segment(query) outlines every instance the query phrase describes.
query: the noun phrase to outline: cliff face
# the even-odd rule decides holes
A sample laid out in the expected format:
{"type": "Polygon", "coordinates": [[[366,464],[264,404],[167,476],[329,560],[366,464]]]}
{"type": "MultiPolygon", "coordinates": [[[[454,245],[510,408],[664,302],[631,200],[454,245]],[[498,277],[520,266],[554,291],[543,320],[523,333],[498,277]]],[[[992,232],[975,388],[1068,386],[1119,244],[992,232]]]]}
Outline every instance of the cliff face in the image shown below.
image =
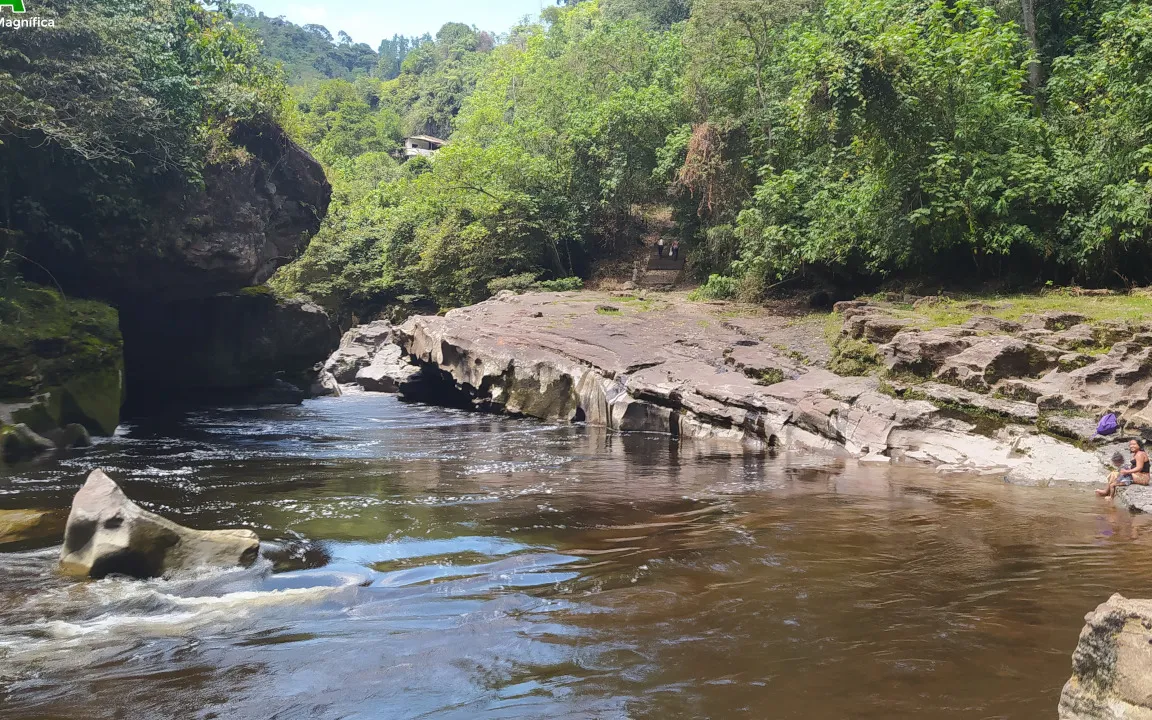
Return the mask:
{"type": "MultiPolygon", "coordinates": [[[[95,434],[111,434],[119,420],[122,398],[131,395],[142,409],[190,397],[213,402],[298,401],[308,390],[308,373],[337,343],[338,335],[324,312],[315,306],[276,298],[261,288],[238,292],[267,280],[277,268],[301,254],[329,208],[331,189],[319,164],[275,125],[239,126],[231,134],[235,149],[228,161],[206,167],[202,184],[142,185],[127,201],[123,195],[100,202],[101,186],[92,177],[98,170],[84,167],[76,182],[64,182],[66,168],[51,165],[51,152],[44,153],[45,183],[57,182],[58,191],[37,190],[52,201],[43,205],[43,223],[23,218],[18,232],[32,261],[23,269],[31,276],[63,287],[70,297],[100,298],[114,307],[91,300],[53,302],[100,309],[101,322],[71,326],[55,316],[69,313],[16,314],[26,319],[25,342],[0,351],[11,357],[0,377],[0,424],[25,423],[39,433],[76,421],[95,434]],[[277,385],[285,378],[299,387],[277,385]]],[[[53,296],[50,290],[36,290],[36,298],[53,296]]]]}
{"type": "Polygon", "coordinates": [[[128,340],[126,351],[129,403],[141,409],[169,403],[292,402],[304,396],[314,378],[313,366],[323,360],[339,340],[339,333],[322,308],[304,301],[280,298],[264,288],[255,288],[203,298],[136,305],[122,310],[121,325],[128,340]],[[283,393],[285,382],[295,386],[299,394],[283,393]],[[280,393],[266,392],[280,387],[280,393]]]}
{"type": "Polygon", "coordinates": [[[942,472],[998,474],[1013,482],[1032,484],[1054,481],[1099,482],[1103,468],[1096,456],[1023,425],[1009,423],[990,432],[927,401],[897,398],[874,377],[841,377],[817,365],[802,349],[824,344],[821,318],[782,317],[747,308],[686,302],[675,294],[659,300],[580,293],[542,293],[504,296],[438,317],[415,316],[396,329],[393,340],[454,392],[467,394],[477,408],[566,422],[582,421],[615,429],[661,432],[683,437],[732,439],[757,445],[832,452],[870,462],[902,462],[926,465],[942,472]]]}
{"type": "Polygon", "coordinates": [[[144,214],[148,219],[143,226],[108,222],[95,237],[40,257],[71,292],[106,298],[121,306],[131,303],[201,297],[263,283],[278,267],[299,256],[325,216],[332,192],[321,167],[309,154],[285,136],[281,128],[271,125],[260,128],[239,127],[232,136],[245,159],[205,168],[203,187],[182,187],[147,201],[154,205],[144,214]]]}
{"type": "Polygon", "coordinates": [[[75,437],[55,436],[55,431],[74,423],[83,426],[86,433],[106,435],[113,432],[119,421],[124,385],[122,345],[117,314],[113,308],[98,302],[65,298],[57,290],[20,283],[3,283],[0,299],[0,463],[8,456],[21,453],[9,449],[12,426],[25,425],[26,432],[48,434],[56,445],[66,446],[74,443],[75,437]]]}

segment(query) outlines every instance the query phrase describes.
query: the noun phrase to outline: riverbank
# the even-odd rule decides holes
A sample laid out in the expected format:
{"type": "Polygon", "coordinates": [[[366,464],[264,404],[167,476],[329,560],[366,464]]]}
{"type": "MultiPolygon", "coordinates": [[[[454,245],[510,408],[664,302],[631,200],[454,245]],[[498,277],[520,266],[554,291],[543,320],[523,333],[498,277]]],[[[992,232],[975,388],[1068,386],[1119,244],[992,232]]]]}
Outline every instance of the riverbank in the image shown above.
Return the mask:
{"type": "MultiPolygon", "coordinates": [[[[1046,371],[1074,372],[1113,357],[1069,350],[1003,334],[1008,325],[971,327],[971,317],[957,327],[922,329],[894,314],[904,300],[840,302],[832,315],[785,304],[770,308],[726,302],[693,302],[683,293],[569,292],[500,295],[488,301],[434,317],[417,315],[396,329],[393,340],[442,387],[443,395],[465,396],[476,408],[557,421],[585,422],[618,430],[659,432],[687,438],[714,439],[840,455],[864,463],[916,464],[944,473],[992,475],[1020,484],[1099,482],[1114,443],[1094,446],[1087,438],[1060,436],[1042,394],[1010,400],[999,393],[1001,381],[1039,382],[1046,371]]],[[[1149,348],[1118,342],[1113,378],[1138,374],[1149,348]]],[[[1082,324],[1069,314],[1063,331],[1082,324]]]]}

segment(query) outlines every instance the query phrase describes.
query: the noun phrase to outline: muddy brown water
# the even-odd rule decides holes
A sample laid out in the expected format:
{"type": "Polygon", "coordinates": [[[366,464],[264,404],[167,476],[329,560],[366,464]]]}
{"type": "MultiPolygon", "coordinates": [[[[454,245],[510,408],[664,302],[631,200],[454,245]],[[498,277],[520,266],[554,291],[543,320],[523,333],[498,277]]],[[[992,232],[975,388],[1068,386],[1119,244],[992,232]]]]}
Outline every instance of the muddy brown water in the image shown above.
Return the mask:
{"type": "Polygon", "coordinates": [[[266,560],[252,568],[149,581],[69,582],[54,575],[55,546],[0,553],[0,718],[1052,718],[1084,615],[1113,592],[1152,597],[1152,536],[1146,519],[1115,511],[1082,488],[1027,488],[893,468],[863,468],[809,455],[755,453],[643,434],[623,435],[402,404],[388,396],[356,395],[289,408],[210,411],[134,423],[89,452],[0,474],[0,508],[66,506],[87,469],[103,466],[144,506],[195,527],[250,526],[265,539],[309,545],[308,567],[276,572],[266,560]]]}

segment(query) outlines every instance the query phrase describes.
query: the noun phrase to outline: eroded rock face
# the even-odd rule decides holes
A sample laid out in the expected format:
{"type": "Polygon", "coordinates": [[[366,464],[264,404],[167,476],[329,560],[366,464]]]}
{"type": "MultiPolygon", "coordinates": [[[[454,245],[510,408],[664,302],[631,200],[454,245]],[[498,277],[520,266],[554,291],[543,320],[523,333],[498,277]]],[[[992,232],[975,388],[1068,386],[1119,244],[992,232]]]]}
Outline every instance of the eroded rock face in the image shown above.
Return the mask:
{"type": "Polygon", "coordinates": [[[976,316],[963,323],[962,327],[980,332],[1012,334],[1022,330],[1023,326],[1018,323],[991,316],[976,316]]]}
{"type": "Polygon", "coordinates": [[[1073,674],[1063,688],[1059,705],[1059,719],[1065,720],[1152,720],[1152,674],[1147,669],[1152,666],[1152,600],[1134,600],[1115,594],[1085,617],[1086,624],[1081,633],[1072,660],[1073,674]]]}
{"type": "MultiPolygon", "coordinates": [[[[614,429],[667,433],[684,438],[720,438],[807,451],[817,450],[877,462],[919,462],[957,472],[997,474],[1018,483],[1041,484],[1054,481],[1099,482],[1105,473],[1098,457],[1040,433],[1034,426],[1010,424],[994,436],[975,435],[974,425],[942,414],[932,402],[889,395],[876,377],[846,377],[800,362],[776,345],[790,319],[777,317],[715,318],[696,304],[673,303],[647,308],[616,300],[617,314],[596,313],[596,294],[538,293],[518,296],[509,294],[441,316],[415,316],[394,330],[394,339],[413,360],[434,373],[474,407],[562,422],[584,422],[614,429]]],[[[969,328],[924,332],[902,329],[886,347],[895,363],[942,365],[955,354],[986,339],[969,328]]],[[[1008,412],[1008,421],[1034,422],[1036,406],[998,399],[992,412],[1008,412]]],[[[842,308],[866,321],[873,316],[850,303],[842,308]]],[[[948,399],[963,401],[969,394],[956,388],[948,399]]]]}
{"type": "Polygon", "coordinates": [[[384,346],[390,344],[392,333],[392,324],[385,319],[354,327],[346,332],[342,337],[338,348],[326,360],[324,368],[333,375],[337,382],[345,384],[354,382],[359,371],[368,366],[379,349],[384,346]]]}
{"type": "Polygon", "coordinates": [[[897,372],[908,372],[926,376],[935,372],[951,357],[969,348],[973,342],[974,330],[959,328],[939,328],[928,331],[909,330],[901,332],[894,336],[891,342],[881,348],[882,355],[888,368],[897,372]]]}
{"type": "Polygon", "coordinates": [[[250,530],[224,530],[204,531],[187,528],[141,508],[130,500],[113,480],[100,470],[94,470],[74,498],[66,526],[60,561],[60,570],[69,575],[98,578],[111,574],[120,574],[144,578],[203,567],[249,565],[259,556],[259,538],[250,530]]]}
{"type": "Polygon", "coordinates": [[[1031,377],[1039,375],[1056,366],[1059,358],[1063,353],[1057,349],[1003,336],[993,336],[977,339],[967,348],[947,358],[936,374],[937,378],[974,390],[987,391],[999,380],[1011,377],[1031,377]]]}

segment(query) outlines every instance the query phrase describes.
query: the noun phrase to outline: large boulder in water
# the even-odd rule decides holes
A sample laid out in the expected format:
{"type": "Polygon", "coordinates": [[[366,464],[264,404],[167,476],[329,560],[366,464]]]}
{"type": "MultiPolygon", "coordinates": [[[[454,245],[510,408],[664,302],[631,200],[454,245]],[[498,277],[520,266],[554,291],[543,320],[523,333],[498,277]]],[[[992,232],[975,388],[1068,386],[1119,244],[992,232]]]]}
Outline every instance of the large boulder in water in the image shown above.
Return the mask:
{"type": "Polygon", "coordinates": [[[204,531],[187,528],[145,510],[129,500],[117,484],[101,470],[94,470],[75,497],[67,522],[59,566],[65,574],[98,578],[114,573],[144,578],[200,567],[250,565],[259,555],[259,538],[250,530],[237,529],[204,531]]]}
{"type": "Polygon", "coordinates": [[[1059,719],[1065,720],[1152,720],[1152,674],[1148,669],[1152,664],[1152,600],[1134,600],[1116,594],[1085,617],[1086,622],[1073,655],[1073,675],[1064,686],[1059,703],[1059,719]]]}
{"type": "Polygon", "coordinates": [[[0,426],[0,461],[13,462],[33,458],[41,454],[55,449],[56,445],[50,440],[34,432],[26,424],[20,423],[12,426],[0,426]]]}

